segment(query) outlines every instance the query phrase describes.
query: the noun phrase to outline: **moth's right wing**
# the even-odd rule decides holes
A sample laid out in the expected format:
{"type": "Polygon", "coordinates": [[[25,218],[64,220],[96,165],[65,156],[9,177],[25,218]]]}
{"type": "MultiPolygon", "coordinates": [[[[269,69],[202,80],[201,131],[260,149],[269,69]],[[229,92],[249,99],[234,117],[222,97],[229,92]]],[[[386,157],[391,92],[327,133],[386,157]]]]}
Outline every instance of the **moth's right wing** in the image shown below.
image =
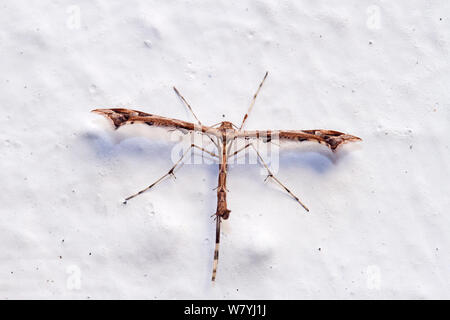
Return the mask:
{"type": "Polygon", "coordinates": [[[317,130],[298,130],[280,131],[279,134],[280,140],[303,141],[315,141],[319,143],[323,144],[327,146],[334,152],[339,146],[348,142],[361,141],[362,139],[356,136],[351,135],[337,131],[331,130],[315,129],[317,130]]]}
{"type": "Polygon", "coordinates": [[[332,130],[326,130],[319,129],[315,130],[273,130],[264,131],[260,130],[250,131],[242,131],[237,133],[236,137],[248,139],[261,139],[266,142],[272,141],[274,139],[299,142],[308,141],[314,141],[326,145],[333,151],[334,151],[341,145],[348,142],[363,140],[360,138],[355,136],[332,130]]]}

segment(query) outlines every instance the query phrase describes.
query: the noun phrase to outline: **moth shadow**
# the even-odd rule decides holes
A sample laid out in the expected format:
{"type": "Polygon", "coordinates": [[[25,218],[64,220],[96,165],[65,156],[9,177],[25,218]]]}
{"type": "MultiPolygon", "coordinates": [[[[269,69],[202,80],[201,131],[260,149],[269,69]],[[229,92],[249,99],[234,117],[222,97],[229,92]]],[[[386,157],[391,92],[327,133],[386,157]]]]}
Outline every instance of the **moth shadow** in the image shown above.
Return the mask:
{"type": "MultiPolygon", "coordinates": [[[[325,147],[320,145],[313,144],[309,146],[293,147],[283,147],[265,154],[263,150],[259,150],[265,162],[271,167],[276,170],[277,166],[281,168],[297,168],[301,167],[310,169],[319,174],[323,174],[333,169],[335,165],[349,154],[348,150],[340,149],[334,152],[325,147]]],[[[238,159],[233,159],[229,164],[239,168],[248,165],[256,165],[256,156],[252,156],[252,161],[248,153],[254,151],[250,150],[238,159]]]]}
{"type": "Polygon", "coordinates": [[[153,157],[156,155],[162,159],[170,159],[171,144],[167,142],[163,142],[145,137],[137,137],[124,134],[113,135],[113,134],[105,132],[86,132],[81,137],[85,143],[87,143],[92,149],[98,158],[105,159],[124,157],[135,157],[142,158],[153,157]]]}
{"type": "Polygon", "coordinates": [[[301,167],[308,168],[319,174],[324,174],[328,172],[348,155],[350,153],[343,149],[338,150],[334,152],[323,146],[319,145],[312,145],[299,148],[280,149],[279,160],[279,165],[284,168],[301,167]]]}

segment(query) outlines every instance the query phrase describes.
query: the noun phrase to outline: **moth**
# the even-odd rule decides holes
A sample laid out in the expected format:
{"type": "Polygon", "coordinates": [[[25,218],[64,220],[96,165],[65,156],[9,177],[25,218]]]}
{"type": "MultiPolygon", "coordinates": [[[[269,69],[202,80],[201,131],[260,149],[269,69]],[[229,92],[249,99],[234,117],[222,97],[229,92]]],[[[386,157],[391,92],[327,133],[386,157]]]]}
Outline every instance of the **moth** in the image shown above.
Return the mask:
{"type": "Polygon", "coordinates": [[[180,130],[185,133],[199,133],[210,139],[216,147],[217,154],[195,144],[191,144],[176,163],[161,177],[144,189],[126,198],[125,202],[147,191],[170,175],[174,175],[174,170],[181,164],[184,157],[194,148],[208,154],[218,160],[219,165],[217,193],[217,208],[215,213],[216,229],[212,278],[215,282],[219,255],[220,231],[222,220],[228,219],[231,211],[227,208],[227,185],[228,163],[230,158],[249,148],[255,151],[258,159],[267,172],[267,178],[270,178],[279,185],[308,212],[307,206],[274,175],[254,144],[257,139],[262,139],[266,142],[270,142],[275,135],[279,141],[293,141],[298,142],[311,141],[319,143],[328,147],[334,152],[342,145],[349,142],[360,141],[359,137],[333,130],[316,129],[312,130],[254,130],[250,131],[242,130],[254,105],[259,92],[268,75],[267,71],[254,95],[250,105],[239,127],[228,121],[223,121],[211,126],[203,125],[193,111],[191,106],[174,86],[174,91],[190,111],[196,120],[197,124],[181,120],[164,117],[135,110],[119,108],[107,109],[96,109],[91,111],[102,115],[109,119],[117,129],[124,125],[142,123],[151,126],[180,130]],[[232,152],[232,147],[240,138],[245,140],[244,146],[232,152]]]}

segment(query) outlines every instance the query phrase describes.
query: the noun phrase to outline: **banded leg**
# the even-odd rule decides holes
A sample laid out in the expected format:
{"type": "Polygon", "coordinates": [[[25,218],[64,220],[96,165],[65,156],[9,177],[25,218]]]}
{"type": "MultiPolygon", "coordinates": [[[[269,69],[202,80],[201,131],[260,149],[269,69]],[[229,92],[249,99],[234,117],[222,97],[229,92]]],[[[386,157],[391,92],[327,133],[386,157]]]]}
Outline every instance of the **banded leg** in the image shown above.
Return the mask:
{"type": "Polygon", "coordinates": [[[199,125],[203,125],[202,124],[193,111],[193,110],[190,105],[186,100],[179,92],[176,88],[177,87],[173,87],[173,89],[178,96],[188,108],[190,110],[194,117],[197,121],[199,125]]]}
{"type": "Polygon", "coordinates": [[[268,75],[268,72],[266,72],[263,79],[259,85],[259,86],[256,92],[253,97],[252,101],[249,107],[247,112],[244,117],[240,127],[238,131],[241,131],[244,125],[244,124],[248,117],[254,105],[258,94],[262,86],[268,75]]]}
{"type": "Polygon", "coordinates": [[[276,182],[282,187],[284,188],[286,192],[294,198],[308,213],[309,211],[309,210],[306,206],[306,205],[301,202],[299,198],[288,189],[278,178],[274,176],[274,175],[270,170],[268,166],[265,162],[262,157],[259,153],[257,149],[255,148],[253,144],[250,144],[257,154],[259,159],[266,169],[268,173],[268,175],[265,180],[266,180],[269,178],[271,178],[276,182]]]}
{"type": "Polygon", "coordinates": [[[203,133],[207,136],[218,149],[220,148],[218,142],[214,141],[213,137],[211,137],[207,132],[203,133]]]}
{"type": "MultiPolygon", "coordinates": [[[[174,85],[173,89],[177,95],[183,102],[188,108],[194,117],[197,121],[200,126],[202,126],[202,124],[193,111],[192,107],[190,105],[187,101],[181,94],[174,85]]],[[[213,143],[217,146],[217,144],[212,138],[209,134],[205,133],[213,143]]],[[[209,128],[213,128],[219,124],[221,123],[219,123],[209,127],[209,128]]]]}
{"type": "Polygon", "coordinates": [[[219,254],[220,234],[220,230],[221,218],[220,216],[216,216],[216,237],[215,246],[214,257],[213,266],[212,277],[212,281],[215,281],[217,270],[219,254]]]}
{"type": "Polygon", "coordinates": [[[192,145],[185,151],[181,157],[167,173],[162,176],[150,185],[149,186],[134,194],[130,196],[125,199],[124,204],[126,204],[128,200],[129,200],[139,195],[152,188],[158,183],[168,176],[171,175],[175,178],[174,172],[175,168],[180,164],[182,160],[188,153],[193,147],[200,149],[203,152],[205,152],[209,154],[214,157],[218,157],[216,154],[194,144],[190,144],[192,145]]]}
{"type": "Polygon", "coordinates": [[[306,205],[302,203],[300,199],[294,194],[272,173],[260,154],[253,144],[254,143],[248,143],[243,147],[232,154],[229,156],[233,156],[246,149],[249,147],[252,147],[256,153],[260,161],[268,172],[268,174],[265,180],[265,181],[269,178],[271,178],[276,182],[282,187],[283,187],[286,192],[291,196],[308,212],[309,212],[309,210],[306,206],[306,205]]]}
{"type": "Polygon", "coordinates": [[[191,144],[191,148],[194,147],[202,151],[203,152],[205,152],[212,156],[212,157],[219,158],[218,155],[217,155],[214,153],[210,151],[205,149],[205,148],[200,147],[194,144],[191,144]]]}
{"type": "Polygon", "coordinates": [[[243,147],[239,149],[233,153],[228,155],[228,159],[229,158],[233,156],[235,156],[240,152],[248,148],[253,143],[249,143],[247,144],[243,147]]]}

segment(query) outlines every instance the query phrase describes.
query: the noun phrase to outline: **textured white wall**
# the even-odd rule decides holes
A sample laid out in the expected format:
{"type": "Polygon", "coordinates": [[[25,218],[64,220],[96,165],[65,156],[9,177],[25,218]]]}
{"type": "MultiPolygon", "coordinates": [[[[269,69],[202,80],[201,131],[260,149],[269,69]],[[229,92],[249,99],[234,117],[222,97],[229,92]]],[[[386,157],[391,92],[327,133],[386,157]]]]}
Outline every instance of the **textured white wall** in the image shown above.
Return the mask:
{"type": "Polygon", "coordinates": [[[0,298],[450,298],[449,286],[450,276],[449,153],[450,7],[449,1],[342,1],[332,4],[328,1],[110,1],[5,1],[0,6],[0,182],[0,298]],[[309,215],[272,183],[265,183],[257,165],[230,167],[229,194],[230,219],[224,223],[217,284],[210,286],[215,224],[210,216],[215,210],[216,165],[185,165],[177,174],[177,180],[169,180],[123,207],[122,199],[150,183],[171,166],[170,156],[174,141],[156,129],[124,128],[114,132],[105,120],[88,112],[95,107],[130,107],[151,113],[188,120],[193,119],[170,89],[175,84],[187,98],[202,121],[211,124],[221,120],[240,121],[265,70],[270,72],[247,125],[248,129],[333,129],[361,136],[365,142],[345,148],[335,157],[321,145],[307,145],[282,150],[278,175],[312,209],[309,215]]]}

